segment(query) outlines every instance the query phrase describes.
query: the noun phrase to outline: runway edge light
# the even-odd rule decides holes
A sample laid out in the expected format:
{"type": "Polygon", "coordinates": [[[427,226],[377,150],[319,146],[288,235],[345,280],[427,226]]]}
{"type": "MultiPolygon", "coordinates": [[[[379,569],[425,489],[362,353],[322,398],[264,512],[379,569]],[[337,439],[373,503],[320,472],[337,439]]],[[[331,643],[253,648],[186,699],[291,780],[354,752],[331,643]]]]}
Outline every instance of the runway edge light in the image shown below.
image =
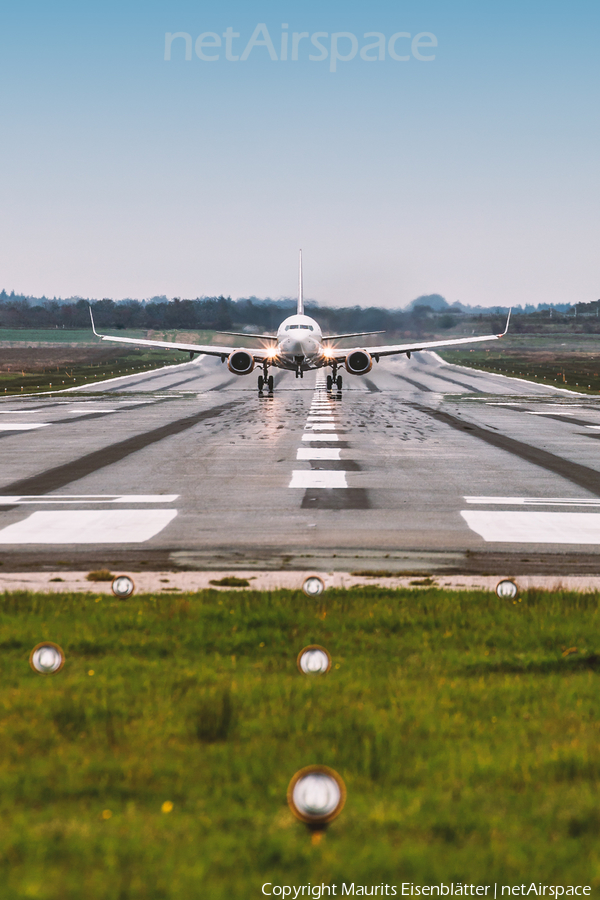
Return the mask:
{"type": "Polygon", "coordinates": [[[31,652],[29,659],[30,665],[33,670],[40,674],[56,674],[63,668],[65,661],[65,656],[64,652],[60,646],[52,642],[45,641],[36,645],[31,652]]]}
{"type": "Polygon", "coordinates": [[[317,596],[324,592],[325,588],[325,582],[318,576],[308,576],[303,583],[302,589],[305,595],[313,597],[317,596]]]}
{"type": "Polygon", "coordinates": [[[514,581],[507,579],[502,579],[497,585],[495,590],[497,595],[500,599],[511,600],[515,600],[519,594],[518,588],[514,581]]]}
{"type": "Polygon", "coordinates": [[[340,813],[346,803],[346,787],[340,775],[328,766],[312,765],[299,770],[290,781],[287,792],[287,801],[292,813],[312,831],[318,835],[316,843],[325,829],[340,813]]]}
{"type": "Polygon", "coordinates": [[[111,587],[113,595],[121,599],[126,599],[134,593],[135,585],[132,579],[128,576],[124,575],[119,575],[112,582],[111,587]]]}
{"type": "Polygon", "coordinates": [[[323,647],[319,645],[309,645],[300,651],[297,658],[297,667],[302,674],[325,674],[330,671],[332,663],[332,658],[328,651],[323,647]]]}

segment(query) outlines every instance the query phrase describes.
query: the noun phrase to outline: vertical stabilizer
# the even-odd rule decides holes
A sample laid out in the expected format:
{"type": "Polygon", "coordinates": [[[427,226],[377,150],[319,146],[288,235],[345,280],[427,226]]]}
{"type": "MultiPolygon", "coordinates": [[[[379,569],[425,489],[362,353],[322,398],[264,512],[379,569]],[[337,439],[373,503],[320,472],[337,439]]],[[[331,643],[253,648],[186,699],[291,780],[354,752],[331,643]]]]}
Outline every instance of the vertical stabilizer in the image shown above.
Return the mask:
{"type": "Polygon", "coordinates": [[[299,252],[299,273],[298,290],[297,315],[304,315],[303,284],[302,257],[302,249],[299,252]]]}

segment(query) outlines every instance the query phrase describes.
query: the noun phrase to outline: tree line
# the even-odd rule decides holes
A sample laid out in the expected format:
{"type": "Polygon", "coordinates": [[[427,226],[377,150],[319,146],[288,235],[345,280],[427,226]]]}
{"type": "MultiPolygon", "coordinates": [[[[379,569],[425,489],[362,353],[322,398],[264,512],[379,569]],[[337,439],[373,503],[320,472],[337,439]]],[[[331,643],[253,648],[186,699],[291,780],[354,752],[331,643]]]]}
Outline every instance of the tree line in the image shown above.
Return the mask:
{"type": "MultiPolygon", "coordinates": [[[[90,327],[89,310],[91,306],[98,329],[132,329],[145,331],[192,330],[251,330],[274,333],[282,319],[296,312],[296,300],[262,300],[251,298],[234,300],[224,296],[189,299],[159,297],[144,301],[103,299],[90,302],[80,298],[69,300],[25,297],[1,291],[0,296],[0,328],[19,328],[36,329],[51,328],[86,329],[90,327]]],[[[307,313],[315,316],[325,333],[335,333],[384,330],[388,332],[403,332],[409,335],[450,330],[461,324],[461,330],[472,328],[479,332],[482,328],[495,332],[503,329],[506,313],[504,308],[467,310],[450,307],[437,295],[432,295],[430,307],[427,297],[418,298],[406,309],[386,309],[375,307],[325,307],[309,301],[306,305],[307,313]]],[[[568,327],[578,331],[600,331],[600,319],[596,317],[597,304],[580,304],[564,312],[557,309],[539,308],[525,311],[517,309],[511,330],[516,333],[568,327]]]]}

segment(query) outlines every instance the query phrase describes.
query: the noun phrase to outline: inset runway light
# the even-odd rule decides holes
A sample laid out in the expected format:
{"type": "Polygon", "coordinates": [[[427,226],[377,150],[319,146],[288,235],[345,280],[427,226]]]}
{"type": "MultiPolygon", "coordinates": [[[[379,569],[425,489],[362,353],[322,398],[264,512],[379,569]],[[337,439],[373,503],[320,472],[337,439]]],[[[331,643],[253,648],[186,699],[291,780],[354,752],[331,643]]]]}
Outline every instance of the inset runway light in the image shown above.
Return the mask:
{"type": "Polygon", "coordinates": [[[30,655],[29,661],[33,670],[41,674],[55,674],[61,670],[65,662],[65,655],[61,647],[54,643],[46,641],[39,644],[34,647],[30,655]]]}
{"type": "Polygon", "coordinates": [[[516,584],[511,580],[506,579],[499,582],[496,587],[496,593],[499,598],[502,599],[514,600],[518,594],[518,589],[516,584]]]}
{"type": "Polygon", "coordinates": [[[296,817],[313,829],[322,829],[340,814],[346,800],[346,789],[344,783],[339,774],[325,766],[313,765],[302,769],[294,775],[288,787],[287,798],[290,808],[296,817]]]}
{"type": "Polygon", "coordinates": [[[322,674],[326,673],[331,669],[332,661],[330,654],[326,649],[319,645],[310,645],[301,650],[297,658],[297,665],[300,672],[304,674],[322,674]]]}
{"type": "Polygon", "coordinates": [[[325,585],[323,580],[318,576],[311,576],[306,578],[302,586],[303,592],[308,596],[319,596],[325,589],[325,585]]]}
{"type": "Polygon", "coordinates": [[[112,582],[111,588],[114,595],[121,599],[126,599],[132,595],[135,589],[135,585],[133,581],[129,576],[122,575],[116,577],[112,582]]]}

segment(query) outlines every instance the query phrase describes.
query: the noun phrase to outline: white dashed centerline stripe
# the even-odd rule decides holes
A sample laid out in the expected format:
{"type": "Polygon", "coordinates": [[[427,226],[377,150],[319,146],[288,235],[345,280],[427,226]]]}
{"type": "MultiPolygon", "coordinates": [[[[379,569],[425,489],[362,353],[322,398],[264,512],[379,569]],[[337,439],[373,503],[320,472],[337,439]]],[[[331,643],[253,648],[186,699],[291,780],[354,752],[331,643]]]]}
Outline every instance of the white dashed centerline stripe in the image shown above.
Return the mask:
{"type": "Polygon", "coordinates": [[[292,478],[289,485],[290,488],[323,488],[327,489],[336,488],[347,488],[346,476],[346,472],[334,470],[294,470],[292,473],[292,478]]]}
{"type": "Polygon", "coordinates": [[[305,433],[302,437],[302,441],[319,442],[324,442],[339,441],[345,439],[340,437],[336,434],[324,434],[320,435],[316,434],[305,433]]]}
{"type": "Polygon", "coordinates": [[[340,460],[340,448],[308,448],[300,447],[297,451],[297,460],[340,460]]]}

